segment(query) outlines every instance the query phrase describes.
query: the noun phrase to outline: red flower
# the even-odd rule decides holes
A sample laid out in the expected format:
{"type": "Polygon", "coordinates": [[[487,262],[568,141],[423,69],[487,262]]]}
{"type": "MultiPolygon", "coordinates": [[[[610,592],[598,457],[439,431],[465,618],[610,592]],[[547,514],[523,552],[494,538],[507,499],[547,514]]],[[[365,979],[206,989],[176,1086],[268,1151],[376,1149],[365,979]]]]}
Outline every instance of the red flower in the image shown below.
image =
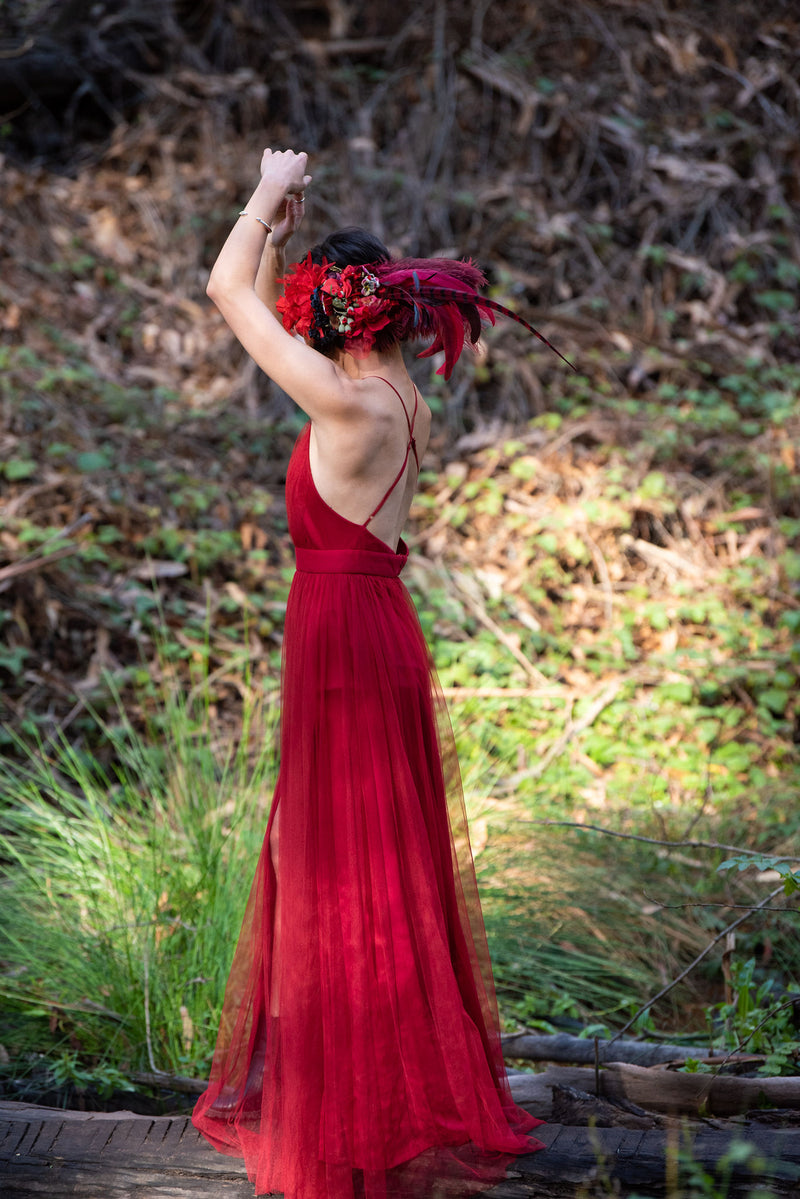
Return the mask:
{"type": "Polygon", "coordinates": [[[311,295],[323,281],[329,265],[325,260],[320,264],[312,263],[310,253],[303,262],[294,264],[283,278],[284,290],[283,295],[277,300],[276,307],[281,314],[284,329],[290,332],[295,331],[304,337],[308,335],[314,323],[314,316],[311,305],[311,295]]]}

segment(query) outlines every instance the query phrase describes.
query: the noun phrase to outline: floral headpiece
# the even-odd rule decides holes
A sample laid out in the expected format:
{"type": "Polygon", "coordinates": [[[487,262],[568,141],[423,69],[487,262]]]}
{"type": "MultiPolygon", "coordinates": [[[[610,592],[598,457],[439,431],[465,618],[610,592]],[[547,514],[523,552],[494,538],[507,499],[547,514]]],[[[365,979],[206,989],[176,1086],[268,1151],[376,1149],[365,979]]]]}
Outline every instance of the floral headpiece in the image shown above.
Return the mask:
{"type": "Polygon", "coordinates": [[[392,321],[392,304],[378,298],[379,279],[368,267],[351,265],[341,268],[324,260],[316,265],[309,254],[305,260],[292,268],[292,274],[284,277],[284,292],[276,304],[282,315],[284,328],[308,337],[315,348],[323,350],[335,343],[338,337],[344,337],[347,349],[356,356],[366,355],[373,348],[378,331],[387,327],[392,321]]]}
{"type": "Polygon", "coordinates": [[[525,320],[502,305],[480,294],[477,289],[486,283],[484,276],[470,261],[441,259],[409,259],[339,267],[324,260],[314,264],[310,253],[303,262],[295,264],[282,280],[285,289],[276,304],[286,330],[308,337],[313,347],[322,351],[338,343],[355,356],[365,356],[374,347],[381,331],[388,330],[395,341],[434,339],[431,345],[418,356],[427,357],[443,350],[446,359],[437,372],[448,379],[465,343],[476,347],[483,323],[494,324],[496,311],[522,325],[567,361],[551,343],[525,320]]]}

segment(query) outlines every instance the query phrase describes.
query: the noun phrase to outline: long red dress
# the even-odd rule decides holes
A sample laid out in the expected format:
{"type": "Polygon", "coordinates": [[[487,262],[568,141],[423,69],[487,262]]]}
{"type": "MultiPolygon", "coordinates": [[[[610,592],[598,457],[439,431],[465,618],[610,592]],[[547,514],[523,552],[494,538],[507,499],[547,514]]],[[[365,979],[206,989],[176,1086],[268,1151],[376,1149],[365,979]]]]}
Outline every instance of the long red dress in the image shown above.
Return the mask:
{"type": "MultiPolygon", "coordinates": [[[[243,1158],[257,1194],[282,1191],[288,1199],[372,1199],[432,1195],[446,1178],[449,1194],[466,1195],[487,1188],[500,1179],[513,1156],[543,1147],[527,1134],[539,1122],[513,1104],[504,1071],[492,977],[471,855],[452,733],[415,610],[399,576],[409,553],[402,540],[396,553],[366,527],[341,516],[322,500],[311,477],[308,424],[291,455],[286,486],[289,527],[298,558],[285,619],[282,683],[281,763],[270,818],[229,980],[209,1086],[194,1109],[193,1124],[220,1151],[243,1158]],[[280,811],[277,877],[268,843],[276,811],[280,811]]],[[[408,411],[409,440],[404,463],[382,504],[403,476],[415,441],[408,411]]]]}

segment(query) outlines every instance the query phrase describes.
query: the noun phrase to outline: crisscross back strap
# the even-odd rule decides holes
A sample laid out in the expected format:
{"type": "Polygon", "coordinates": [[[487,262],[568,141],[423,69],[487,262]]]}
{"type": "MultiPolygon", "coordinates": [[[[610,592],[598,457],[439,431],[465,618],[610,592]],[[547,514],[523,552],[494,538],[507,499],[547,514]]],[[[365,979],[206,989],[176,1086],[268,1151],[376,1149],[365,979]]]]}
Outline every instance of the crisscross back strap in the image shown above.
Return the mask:
{"type": "Polygon", "coordinates": [[[367,376],[379,378],[393,390],[400,401],[407,422],[409,437],[403,462],[395,478],[384,495],[380,502],[364,523],[365,528],[378,513],[384,505],[404,474],[408,462],[409,454],[413,453],[418,472],[419,470],[419,462],[414,434],[414,426],[417,413],[419,396],[416,386],[414,384],[414,410],[410,419],[405,403],[396,387],[382,376],[367,376]]]}

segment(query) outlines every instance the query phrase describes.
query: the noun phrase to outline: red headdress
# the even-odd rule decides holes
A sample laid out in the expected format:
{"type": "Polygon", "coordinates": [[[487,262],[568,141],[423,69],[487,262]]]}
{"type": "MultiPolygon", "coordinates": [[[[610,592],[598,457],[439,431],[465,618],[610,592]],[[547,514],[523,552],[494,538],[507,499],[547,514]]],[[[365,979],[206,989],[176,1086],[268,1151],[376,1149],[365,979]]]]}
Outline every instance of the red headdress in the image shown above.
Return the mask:
{"type": "Polygon", "coordinates": [[[382,341],[382,333],[397,341],[433,339],[420,358],[444,351],[445,361],[437,372],[449,378],[465,343],[476,346],[484,323],[494,324],[496,311],[518,322],[563,358],[560,352],[530,324],[511,310],[479,293],[486,280],[480,270],[469,261],[442,259],[407,259],[341,267],[324,260],[316,265],[309,254],[303,262],[294,265],[283,279],[284,293],[277,303],[285,329],[308,337],[314,347],[323,350],[337,343],[356,356],[363,356],[382,341]]]}

